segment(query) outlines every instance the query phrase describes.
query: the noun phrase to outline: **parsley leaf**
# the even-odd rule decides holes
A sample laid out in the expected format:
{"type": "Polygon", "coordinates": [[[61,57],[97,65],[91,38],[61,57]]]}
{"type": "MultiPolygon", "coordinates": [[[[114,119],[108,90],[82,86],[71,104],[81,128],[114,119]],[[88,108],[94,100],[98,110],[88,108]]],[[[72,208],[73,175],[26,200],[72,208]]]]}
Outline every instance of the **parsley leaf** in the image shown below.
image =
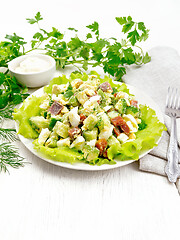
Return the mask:
{"type": "Polygon", "coordinates": [[[141,123],[139,124],[138,125],[138,130],[142,130],[146,128],[147,125],[143,119],[141,119],[141,123]]]}
{"type": "Polygon", "coordinates": [[[43,18],[41,16],[40,12],[37,12],[37,13],[34,18],[27,18],[25,19],[29,22],[28,23],[32,24],[37,23],[41,20],[43,20],[43,18]]]}
{"type": "Polygon", "coordinates": [[[73,90],[72,92],[73,89],[71,84],[69,81],[69,84],[66,91],[65,90],[64,97],[69,99],[73,94],[74,96],[73,90]]]}
{"type": "Polygon", "coordinates": [[[98,40],[99,36],[99,26],[98,22],[95,21],[93,24],[86,26],[87,28],[91,29],[92,33],[93,31],[97,37],[98,40]]]}

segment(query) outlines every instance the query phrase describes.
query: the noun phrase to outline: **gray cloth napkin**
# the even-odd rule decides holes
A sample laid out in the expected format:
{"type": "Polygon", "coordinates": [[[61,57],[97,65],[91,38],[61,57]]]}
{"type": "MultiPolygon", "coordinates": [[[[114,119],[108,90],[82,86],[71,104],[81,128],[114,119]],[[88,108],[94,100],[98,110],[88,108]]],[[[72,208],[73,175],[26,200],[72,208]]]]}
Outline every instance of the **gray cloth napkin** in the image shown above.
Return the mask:
{"type": "MultiPolygon", "coordinates": [[[[169,86],[176,87],[180,90],[180,57],[176,50],[172,48],[166,47],[155,47],[149,51],[151,58],[151,62],[144,65],[140,67],[132,66],[128,68],[127,73],[124,78],[125,82],[134,86],[141,90],[150,96],[159,106],[162,112],[164,113],[167,90],[169,86]]],[[[161,140],[157,147],[154,148],[149,154],[142,158],[139,162],[139,168],[140,170],[158,174],[166,176],[164,169],[167,162],[166,155],[169,142],[169,135],[171,127],[171,122],[169,117],[164,114],[164,118],[166,126],[168,131],[164,132],[161,140]]],[[[178,136],[178,143],[180,147],[180,119],[177,120],[178,136]]],[[[176,184],[180,193],[180,180],[179,178],[176,184]]],[[[180,148],[179,150],[179,159],[180,157],[180,148]]]]}

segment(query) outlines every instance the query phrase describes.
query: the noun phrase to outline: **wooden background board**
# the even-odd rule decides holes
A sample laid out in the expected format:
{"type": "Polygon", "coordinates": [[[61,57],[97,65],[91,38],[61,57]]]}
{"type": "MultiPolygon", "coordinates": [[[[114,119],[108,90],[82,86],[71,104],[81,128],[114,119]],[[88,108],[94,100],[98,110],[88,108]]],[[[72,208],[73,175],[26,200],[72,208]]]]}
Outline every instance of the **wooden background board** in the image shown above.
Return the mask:
{"type": "MultiPolygon", "coordinates": [[[[55,166],[41,160],[30,153],[21,143],[17,142],[21,155],[25,157],[28,163],[21,170],[10,169],[10,174],[0,173],[0,240],[44,240],[48,239],[77,240],[102,239],[121,240],[160,240],[179,239],[180,207],[180,200],[178,192],[174,184],[170,184],[165,177],[139,171],[138,162],[120,168],[97,172],[77,171],[55,166]]],[[[34,17],[37,11],[41,12],[45,20],[43,27],[48,28],[52,26],[64,29],[68,27],[74,27],[79,29],[95,21],[99,22],[103,36],[118,36],[119,27],[114,18],[118,16],[124,16],[131,15],[136,21],[143,21],[151,29],[149,41],[142,46],[146,49],[159,45],[174,47],[180,53],[180,41],[179,26],[180,19],[179,10],[179,0],[142,1],[144,0],[130,1],[115,0],[109,1],[84,1],[80,0],[74,1],[34,1],[26,2],[18,0],[1,3],[0,26],[0,41],[6,35],[15,32],[21,36],[31,36],[32,32],[37,31],[34,26],[28,26],[24,18],[34,17]]]]}

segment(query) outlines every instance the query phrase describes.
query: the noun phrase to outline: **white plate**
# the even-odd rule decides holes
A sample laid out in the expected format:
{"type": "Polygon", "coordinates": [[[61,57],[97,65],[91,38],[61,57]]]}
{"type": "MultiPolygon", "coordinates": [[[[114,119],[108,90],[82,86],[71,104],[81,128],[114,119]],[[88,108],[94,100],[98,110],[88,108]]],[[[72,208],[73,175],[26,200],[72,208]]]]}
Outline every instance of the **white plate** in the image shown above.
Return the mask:
{"type": "MultiPolygon", "coordinates": [[[[111,169],[124,166],[133,162],[137,160],[117,161],[117,163],[113,165],[111,165],[105,164],[100,166],[96,166],[90,165],[83,163],[77,163],[73,164],[51,160],[50,158],[46,157],[42,154],[36,150],[34,149],[34,145],[32,144],[33,140],[25,138],[21,135],[19,133],[19,137],[21,141],[29,150],[30,151],[38,157],[46,161],[55,165],[71,169],[82,170],[92,171],[103,170],[111,169]]],[[[127,84],[127,86],[132,94],[134,94],[139,103],[145,105],[145,104],[155,110],[158,118],[161,122],[164,122],[163,115],[159,107],[153,100],[153,99],[141,91],[136,88],[132,86],[127,84]]],[[[43,88],[40,88],[40,89],[31,94],[27,99],[33,95],[36,96],[41,96],[43,93],[43,88]]],[[[150,152],[153,149],[150,149],[150,150],[142,152],[139,158],[141,158],[150,152]]],[[[16,127],[17,133],[19,127],[17,121],[16,123],[16,127]]],[[[159,142],[161,137],[160,136],[157,142],[158,143],[159,142]]]]}

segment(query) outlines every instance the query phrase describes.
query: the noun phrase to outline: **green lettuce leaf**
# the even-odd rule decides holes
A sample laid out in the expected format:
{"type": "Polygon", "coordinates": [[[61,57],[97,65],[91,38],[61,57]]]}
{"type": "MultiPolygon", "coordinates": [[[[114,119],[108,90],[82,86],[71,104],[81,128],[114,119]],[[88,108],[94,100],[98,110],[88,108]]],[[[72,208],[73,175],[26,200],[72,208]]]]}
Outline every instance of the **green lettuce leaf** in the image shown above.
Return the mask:
{"type": "Polygon", "coordinates": [[[29,98],[23,102],[23,105],[18,109],[15,108],[14,110],[13,117],[14,120],[18,121],[19,125],[19,129],[18,134],[24,135],[23,136],[26,138],[36,139],[38,136],[39,135],[32,127],[29,120],[32,116],[38,116],[40,115],[40,111],[41,109],[39,107],[42,102],[45,98],[45,96],[38,97],[34,96],[30,97],[32,98],[29,98]]]}
{"type": "Polygon", "coordinates": [[[167,130],[164,124],[159,121],[154,110],[145,105],[140,105],[140,108],[142,116],[141,115],[142,120],[146,123],[146,128],[142,130],[139,130],[136,134],[136,139],[133,141],[127,142],[123,144],[122,145],[120,153],[116,158],[118,160],[129,160],[131,159],[138,160],[140,154],[147,150],[151,149],[157,145],[156,143],[160,136],[161,136],[162,132],[167,130]]]}
{"type": "Polygon", "coordinates": [[[56,78],[54,78],[50,81],[49,85],[45,86],[44,88],[44,92],[47,92],[45,93],[51,94],[52,92],[52,87],[54,84],[61,85],[59,84],[64,84],[68,83],[69,79],[66,79],[68,78],[64,75],[63,75],[61,76],[60,76],[56,78]]]}
{"type": "Polygon", "coordinates": [[[53,160],[61,162],[67,162],[73,164],[73,163],[82,162],[81,160],[83,159],[83,154],[73,149],[71,149],[67,147],[52,148],[46,147],[42,145],[39,144],[37,139],[33,141],[34,147],[34,148],[45,156],[48,157],[53,160]]]}

